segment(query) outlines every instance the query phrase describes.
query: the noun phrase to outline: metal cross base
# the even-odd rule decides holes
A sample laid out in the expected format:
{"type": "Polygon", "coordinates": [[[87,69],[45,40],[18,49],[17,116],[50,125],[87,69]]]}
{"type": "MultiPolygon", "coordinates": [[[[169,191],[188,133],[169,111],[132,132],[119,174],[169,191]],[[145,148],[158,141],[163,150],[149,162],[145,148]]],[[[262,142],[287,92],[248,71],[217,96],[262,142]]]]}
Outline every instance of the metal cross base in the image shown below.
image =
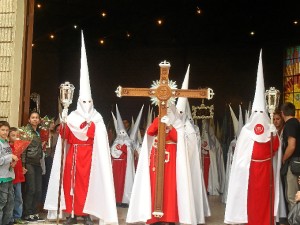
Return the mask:
{"type": "Polygon", "coordinates": [[[163,212],[153,212],[152,215],[157,218],[161,218],[164,214],[163,212]]]}

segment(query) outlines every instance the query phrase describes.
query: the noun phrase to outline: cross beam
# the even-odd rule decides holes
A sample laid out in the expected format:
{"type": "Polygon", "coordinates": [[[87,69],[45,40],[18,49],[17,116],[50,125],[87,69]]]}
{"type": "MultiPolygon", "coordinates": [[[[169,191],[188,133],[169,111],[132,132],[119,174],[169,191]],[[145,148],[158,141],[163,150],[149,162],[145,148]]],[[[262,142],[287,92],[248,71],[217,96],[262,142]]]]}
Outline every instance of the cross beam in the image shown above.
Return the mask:
{"type": "Polygon", "coordinates": [[[164,178],[165,149],[165,144],[166,128],[165,123],[160,122],[161,118],[167,114],[167,106],[168,100],[172,97],[179,97],[207,99],[212,99],[213,95],[214,95],[213,90],[209,88],[205,89],[197,89],[193,90],[189,89],[184,90],[174,89],[169,88],[169,74],[170,64],[165,61],[159,64],[160,68],[160,75],[159,86],[156,88],[124,88],[120,86],[117,88],[116,93],[118,97],[126,96],[145,97],[155,97],[158,99],[159,113],[158,119],[159,123],[158,130],[158,157],[156,157],[156,177],[155,194],[154,211],[152,214],[156,217],[160,218],[164,215],[163,210],[163,200],[164,178]]]}

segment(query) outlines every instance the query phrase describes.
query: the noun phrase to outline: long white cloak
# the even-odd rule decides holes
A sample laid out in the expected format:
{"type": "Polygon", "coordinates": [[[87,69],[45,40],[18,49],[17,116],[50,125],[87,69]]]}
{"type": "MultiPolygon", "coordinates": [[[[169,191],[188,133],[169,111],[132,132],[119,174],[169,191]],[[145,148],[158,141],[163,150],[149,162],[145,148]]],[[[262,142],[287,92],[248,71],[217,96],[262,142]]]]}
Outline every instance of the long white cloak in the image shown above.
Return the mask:
{"type": "Polygon", "coordinates": [[[194,196],[195,212],[196,212],[197,224],[205,224],[205,218],[211,215],[207,197],[207,195],[203,175],[202,169],[200,161],[201,155],[198,153],[200,152],[199,148],[201,145],[200,141],[200,137],[201,136],[197,137],[197,133],[194,126],[191,124],[190,120],[186,119],[185,126],[185,131],[186,147],[188,150],[189,159],[190,163],[190,169],[192,173],[192,183],[194,196]]]}
{"type": "Polygon", "coordinates": [[[211,216],[211,214],[209,205],[208,200],[207,193],[204,180],[203,171],[201,151],[201,136],[199,127],[196,125],[194,125],[195,133],[196,131],[197,144],[198,152],[199,164],[201,173],[200,174],[201,184],[203,188],[202,195],[203,204],[204,210],[204,216],[206,217],[211,216]]]}
{"type": "Polygon", "coordinates": [[[219,193],[223,193],[224,192],[225,184],[225,170],[223,156],[223,151],[221,145],[214,132],[214,131],[213,127],[209,125],[209,123],[207,123],[208,125],[208,129],[210,149],[214,151],[210,151],[211,158],[210,161],[211,161],[209,173],[208,191],[213,195],[219,195],[219,193]],[[217,174],[215,174],[215,170],[217,170],[217,174]],[[216,184],[216,179],[218,179],[218,181],[216,184]]]}
{"type": "Polygon", "coordinates": [[[224,191],[222,197],[222,202],[225,203],[227,202],[228,187],[230,174],[233,159],[234,151],[234,150],[236,146],[236,138],[234,138],[231,142],[229,146],[228,152],[227,155],[226,173],[225,184],[224,191]]]}
{"type": "MultiPolygon", "coordinates": [[[[95,124],[95,132],[91,168],[88,191],[83,212],[99,218],[99,224],[118,224],[115,196],[112,172],[110,152],[106,128],[101,115],[95,110],[91,119],[95,124]]],[[[51,173],[44,207],[48,212],[48,219],[56,219],[58,202],[58,197],[60,170],[60,162],[62,150],[61,137],[59,137],[56,149],[51,173]]],[[[86,135],[87,127],[83,129],[76,129],[84,121],[77,111],[73,111],[68,117],[68,121],[73,121],[72,124],[68,123],[68,125],[75,136],[81,140],[87,140],[88,138],[86,135]]],[[[61,203],[60,201],[61,210],[65,210],[65,201],[63,188],[62,184],[61,195],[61,203]]],[[[67,152],[65,154],[66,157],[67,152]]]]}
{"type": "MultiPolygon", "coordinates": [[[[247,207],[248,187],[249,175],[249,171],[253,149],[254,141],[253,139],[248,137],[254,136],[253,135],[250,130],[245,125],[242,129],[237,142],[234,154],[229,181],[227,201],[225,212],[225,217],[224,222],[228,224],[235,224],[246,223],[248,222],[247,207]],[[239,182],[235,181],[239,180],[239,182]]],[[[276,216],[278,208],[279,196],[279,186],[277,181],[279,178],[279,167],[276,167],[276,173],[274,173],[275,192],[274,201],[274,216],[276,216]]],[[[277,160],[276,158],[272,161],[279,162],[280,160],[277,153],[277,160]]]]}

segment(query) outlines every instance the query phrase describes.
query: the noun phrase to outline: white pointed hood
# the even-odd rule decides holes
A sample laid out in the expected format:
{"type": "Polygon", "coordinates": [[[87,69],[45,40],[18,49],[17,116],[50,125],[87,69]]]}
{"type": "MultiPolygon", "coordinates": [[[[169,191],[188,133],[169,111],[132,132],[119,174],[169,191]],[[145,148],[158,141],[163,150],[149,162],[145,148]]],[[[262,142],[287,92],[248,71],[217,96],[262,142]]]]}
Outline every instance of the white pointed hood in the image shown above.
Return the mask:
{"type": "Polygon", "coordinates": [[[75,136],[80,140],[86,140],[88,139],[87,135],[88,125],[91,122],[97,123],[99,122],[103,122],[102,116],[94,109],[93,102],[91,95],[90,83],[89,78],[88,68],[86,54],[83,33],[82,34],[81,59],[80,82],[80,89],[79,96],[77,104],[77,109],[71,113],[67,118],[67,124],[75,136]],[[80,128],[81,125],[87,121],[85,128],[80,128]]]}
{"type": "Polygon", "coordinates": [[[131,133],[132,133],[135,122],[133,117],[132,115],[131,123],[128,133],[129,137],[131,133]]]}
{"type": "Polygon", "coordinates": [[[143,109],[144,105],[143,105],[137,117],[134,125],[132,130],[130,134],[130,139],[136,143],[138,142],[138,133],[141,120],[143,109]]]}
{"type": "Polygon", "coordinates": [[[117,120],[114,114],[112,113],[114,112],[111,112],[113,120],[116,133],[119,133],[118,129],[117,120]]]}
{"type": "Polygon", "coordinates": [[[252,107],[252,113],[255,111],[266,111],[266,105],[265,90],[263,73],[262,56],[262,52],[261,50],[259,61],[257,74],[256,89],[252,107]]]}
{"type": "Polygon", "coordinates": [[[117,135],[126,135],[124,134],[128,135],[127,134],[122,118],[120,113],[118,109],[118,107],[116,104],[116,109],[117,123],[118,131],[117,135]]]}
{"type": "Polygon", "coordinates": [[[193,117],[191,111],[191,110],[188,99],[187,98],[186,110],[185,110],[187,117],[190,121],[192,125],[196,125],[194,123],[193,117]]]}
{"type": "Polygon", "coordinates": [[[151,124],[153,119],[152,117],[152,114],[153,108],[150,107],[150,104],[148,110],[147,118],[146,131],[151,124]]]}
{"type": "Polygon", "coordinates": [[[265,89],[264,82],[263,73],[262,56],[262,52],[261,50],[259,61],[257,75],[256,89],[253,103],[252,108],[252,112],[250,117],[245,127],[249,132],[250,130],[251,137],[254,141],[261,142],[265,143],[265,142],[269,141],[270,137],[269,126],[270,128],[270,119],[266,111],[265,89]]]}
{"type": "Polygon", "coordinates": [[[249,118],[249,111],[247,110],[245,110],[245,124],[248,122],[249,118]]]}
{"type": "Polygon", "coordinates": [[[238,122],[237,137],[238,137],[240,133],[243,126],[243,119],[241,105],[239,105],[239,118],[238,122]]]}
{"type": "Polygon", "coordinates": [[[237,137],[238,127],[238,120],[230,104],[229,106],[230,112],[233,124],[234,132],[236,137],[237,137]]]}
{"type": "MultiPolygon", "coordinates": [[[[187,101],[187,98],[183,97],[179,97],[177,102],[176,107],[179,112],[181,112],[185,113],[187,101]]],[[[189,74],[190,66],[189,64],[186,72],[185,77],[183,81],[181,89],[188,89],[189,78],[189,74]]]]}
{"type": "Polygon", "coordinates": [[[92,116],[94,108],[91,93],[90,83],[89,76],[87,59],[85,45],[83,33],[82,31],[81,35],[82,39],[81,52],[81,58],[80,79],[80,85],[79,96],[77,104],[77,111],[84,117],[87,122],[90,122],[90,120],[92,116]]]}

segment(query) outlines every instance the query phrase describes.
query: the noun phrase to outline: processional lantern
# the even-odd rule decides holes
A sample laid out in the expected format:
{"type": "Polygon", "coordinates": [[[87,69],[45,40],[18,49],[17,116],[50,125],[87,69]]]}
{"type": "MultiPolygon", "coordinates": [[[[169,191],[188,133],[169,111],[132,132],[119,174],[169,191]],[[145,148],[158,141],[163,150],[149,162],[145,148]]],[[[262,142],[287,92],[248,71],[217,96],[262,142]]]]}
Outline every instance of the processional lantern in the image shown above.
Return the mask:
{"type": "MultiPolygon", "coordinates": [[[[63,109],[61,117],[62,125],[62,131],[63,135],[62,136],[62,140],[60,166],[59,188],[59,189],[57,205],[57,220],[56,224],[59,224],[60,207],[61,193],[62,182],[63,170],[64,155],[65,149],[64,151],[65,145],[65,133],[66,131],[65,126],[67,118],[68,112],[68,108],[72,102],[73,100],[73,96],[75,88],[74,85],[67,81],[65,83],[61,84],[59,88],[60,90],[60,101],[63,106],[63,109]]],[[[73,213],[72,216],[73,218],[73,213]]]]}
{"type": "Polygon", "coordinates": [[[210,106],[204,104],[204,99],[202,99],[202,102],[200,106],[192,106],[192,117],[197,124],[197,120],[202,119],[200,120],[208,119],[212,119],[214,116],[214,105],[210,105],[210,106]]]}
{"type": "Polygon", "coordinates": [[[36,111],[36,112],[40,113],[40,94],[39,94],[35,92],[34,92],[30,94],[30,99],[34,102],[31,104],[35,104],[35,106],[30,105],[32,106],[30,110],[32,111],[36,111]]]}
{"type": "Polygon", "coordinates": [[[270,87],[268,91],[267,89],[265,93],[267,105],[267,109],[270,115],[271,119],[271,123],[273,123],[273,115],[275,111],[279,104],[280,95],[280,91],[276,89],[274,88],[276,87],[270,87]]]}
{"type": "Polygon", "coordinates": [[[60,99],[62,106],[63,104],[64,109],[67,109],[70,105],[72,103],[74,91],[75,89],[74,85],[67,81],[65,83],[61,84],[59,88],[60,90],[60,99]]]}
{"type": "MultiPolygon", "coordinates": [[[[273,124],[273,119],[274,113],[279,104],[280,94],[279,90],[275,89],[275,87],[270,87],[269,90],[266,90],[265,94],[267,105],[267,109],[270,115],[271,124],[273,124]]],[[[270,190],[273,190],[274,188],[273,169],[273,160],[270,160],[270,190]]],[[[273,151],[273,132],[271,129],[270,138],[270,154],[272,157],[273,151]]],[[[272,208],[274,206],[273,197],[272,191],[270,191],[270,208],[272,208]]],[[[271,209],[270,214],[270,221],[272,222],[274,218],[274,215],[271,209]]]]}

